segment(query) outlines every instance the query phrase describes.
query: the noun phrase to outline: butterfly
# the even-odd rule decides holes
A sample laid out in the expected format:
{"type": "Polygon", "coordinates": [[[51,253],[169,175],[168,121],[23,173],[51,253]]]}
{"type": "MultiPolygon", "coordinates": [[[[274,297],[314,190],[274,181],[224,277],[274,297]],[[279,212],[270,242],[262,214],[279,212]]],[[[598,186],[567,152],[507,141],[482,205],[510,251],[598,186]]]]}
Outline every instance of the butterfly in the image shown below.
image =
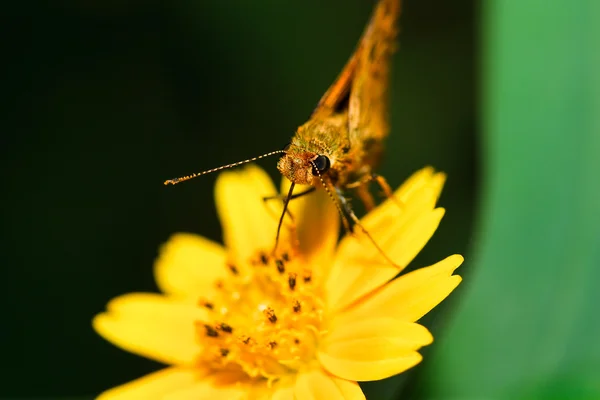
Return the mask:
{"type": "Polygon", "coordinates": [[[275,155],[282,155],[277,164],[278,171],[291,182],[287,195],[282,197],[284,204],[276,235],[275,248],[289,201],[318,189],[325,190],[336,204],[346,229],[352,231],[357,225],[389,262],[393,264],[361,224],[345,196],[345,191],[354,190],[368,210],[374,207],[375,202],[368,188],[371,182],[378,184],[388,198],[393,198],[391,188],[383,177],[375,173],[384,149],[384,141],[389,132],[388,105],[388,91],[392,56],[396,48],[397,26],[401,8],[400,0],[379,0],[355,50],[337,78],[322,97],[308,120],[297,129],[289,144],[282,149],[274,151],[252,158],[176,179],[167,180],[164,184],[174,184],[207,174],[275,155]],[[311,185],[305,192],[294,193],[295,185],[311,185]]]}

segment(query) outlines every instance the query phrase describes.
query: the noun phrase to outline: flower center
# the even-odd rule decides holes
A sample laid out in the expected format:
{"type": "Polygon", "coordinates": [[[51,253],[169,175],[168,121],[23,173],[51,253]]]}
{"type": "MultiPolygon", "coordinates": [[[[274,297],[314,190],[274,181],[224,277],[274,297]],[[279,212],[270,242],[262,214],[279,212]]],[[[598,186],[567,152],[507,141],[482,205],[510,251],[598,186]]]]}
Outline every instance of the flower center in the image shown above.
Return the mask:
{"type": "Polygon", "coordinates": [[[272,257],[260,252],[250,263],[253,268],[243,272],[233,265],[228,266],[231,273],[231,278],[215,282],[215,295],[200,299],[199,305],[209,311],[212,321],[198,321],[196,327],[203,349],[199,361],[217,370],[241,369],[251,378],[265,378],[271,381],[298,370],[301,366],[313,360],[324,308],[321,295],[309,269],[300,257],[294,257],[287,253],[272,257]]]}

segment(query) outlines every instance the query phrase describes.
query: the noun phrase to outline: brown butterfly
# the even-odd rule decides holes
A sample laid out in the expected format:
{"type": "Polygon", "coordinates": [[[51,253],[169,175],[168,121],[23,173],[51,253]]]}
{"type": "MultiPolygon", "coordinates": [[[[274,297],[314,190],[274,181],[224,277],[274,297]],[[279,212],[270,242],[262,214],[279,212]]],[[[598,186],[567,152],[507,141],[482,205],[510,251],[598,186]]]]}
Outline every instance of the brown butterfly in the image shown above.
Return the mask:
{"type": "MultiPolygon", "coordinates": [[[[243,164],[276,154],[284,154],[276,165],[281,174],[291,181],[289,192],[284,198],[284,210],[280,218],[276,239],[276,244],[289,201],[320,188],[326,190],[337,206],[346,229],[351,231],[354,225],[359,227],[379,250],[377,245],[361,224],[344,196],[344,190],[354,189],[368,210],[374,206],[374,200],[368,188],[370,182],[375,181],[391,199],[392,191],[384,178],[374,173],[383,151],[385,138],[389,133],[388,116],[388,91],[391,59],[396,46],[397,22],[400,12],[400,0],[380,0],[354,52],[338,77],[321,99],[307,122],[300,126],[289,144],[282,150],[270,152],[260,156],[187,176],[166,181],[165,184],[174,184],[206,174],[243,164]],[[295,184],[311,185],[309,189],[298,194],[293,193],[295,184]]],[[[380,250],[383,256],[392,264],[391,260],[380,250]]]]}

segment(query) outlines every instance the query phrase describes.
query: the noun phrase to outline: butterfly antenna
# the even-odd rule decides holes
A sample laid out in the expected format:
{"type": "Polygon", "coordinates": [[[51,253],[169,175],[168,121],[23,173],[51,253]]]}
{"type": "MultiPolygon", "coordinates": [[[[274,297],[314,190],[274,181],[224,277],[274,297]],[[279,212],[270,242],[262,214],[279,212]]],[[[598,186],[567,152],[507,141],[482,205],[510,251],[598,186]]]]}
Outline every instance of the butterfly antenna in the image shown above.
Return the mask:
{"type": "MultiPolygon", "coordinates": [[[[367,230],[363,226],[360,221],[351,209],[347,208],[347,213],[350,217],[354,223],[354,224],[358,226],[377,250],[384,258],[387,262],[396,267],[401,268],[393,262],[381,248],[367,230]]],[[[339,203],[329,188],[324,180],[315,164],[311,162],[325,190],[329,196],[335,204],[338,211],[342,217],[345,226],[347,225],[347,221],[340,204],[339,203]]]]}
{"type": "Polygon", "coordinates": [[[181,177],[173,179],[166,180],[163,185],[174,185],[186,181],[190,180],[197,177],[226,169],[232,168],[248,163],[264,158],[274,155],[279,154],[285,153],[285,150],[277,150],[258,156],[245,160],[222,166],[204,171],[181,177]]]}
{"type": "Polygon", "coordinates": [[[337,210],[340,215],[342,219],[343,224],[346,231],[351,232],[352,230],[350,226],[347,218],[338,201],[335,197],[331,191],[314,163],[314,162],[310,161],[314,169],[317,173],[317,175],[322,184],[325,191],[335,205],[337,210]]]}

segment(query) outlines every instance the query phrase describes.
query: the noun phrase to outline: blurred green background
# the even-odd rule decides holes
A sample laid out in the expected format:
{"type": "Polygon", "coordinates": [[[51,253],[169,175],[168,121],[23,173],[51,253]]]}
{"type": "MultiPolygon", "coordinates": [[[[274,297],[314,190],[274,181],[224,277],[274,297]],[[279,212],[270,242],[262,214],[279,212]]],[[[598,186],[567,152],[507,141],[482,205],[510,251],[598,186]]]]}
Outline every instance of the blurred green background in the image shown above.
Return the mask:
{"type": "MultiPolygon", "coordinates": [[[[173,187],[161,186],[165,179],[236,161],[283,147],[305,119],[351,53],[373,7],[371,0],[244,1],[113,1],[58,1],[52,5],[10,2],[3,6],[8,21],[3,26],[4,64],[1,153],[3,191],[2,224],[2,353],[4,366],[0,397],[84,398],[157,369],[161,366],[113,347],[91,331],[90,320],[114,296],[133,291],[153,291],[152,266],[159,245],[176,231],[196,232],[219,241],[220,229],[213,203],[214,175],[173,187]]],[[[437,234],[411,267],[421,267],[453,253],[464,253],[468,261],[459,269],[465,280],[454,295],[424,321],[437,338],[421,365],[400,377],[364,385],[368,398],[460,399],[569,398],[599,398],[600,328],[597,315],[600,250],[599,188],[600,156],[599,2],[583,1],[563,4],[534,1],[445,2],[406,0],[401,21],[400,49],[395,58],[391,115],[392,130],[381,172],[394,187],[423,165],[432,165],[450,175],[440,204],[448,210],[437,234]]],[[[276,178],[275,159],[260,163],[276,178]]]]}

